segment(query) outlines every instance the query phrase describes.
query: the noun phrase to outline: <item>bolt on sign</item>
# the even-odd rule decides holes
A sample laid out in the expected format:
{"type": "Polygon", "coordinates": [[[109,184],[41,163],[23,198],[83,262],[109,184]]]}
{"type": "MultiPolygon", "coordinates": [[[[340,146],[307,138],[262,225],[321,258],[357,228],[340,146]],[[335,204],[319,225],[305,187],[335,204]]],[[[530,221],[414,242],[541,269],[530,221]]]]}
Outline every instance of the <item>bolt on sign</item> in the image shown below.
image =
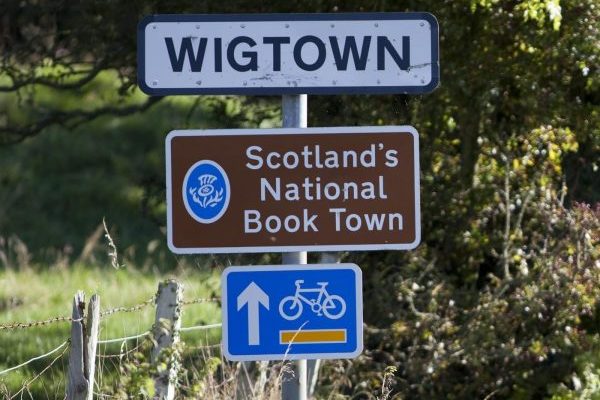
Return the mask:
{"type": "Polygon", "coordinates": [[[138,27],[138,86],[146,93],[152,95],[195,94],[274,94],[399,93],[426,93],[436,89],[439,80],[438,43],[438,22],[431,13],[416,12],[410,13],[267,14],[237,15],[156,15],[143,18],[138,27]]]}
{"type": "Polygon", "coordinates": [[[167,216],[168,243],[171,250],[178,254],[256,252],[372,250],[398,250],[415,248],[420,242],[419,158],[417,131],[411,125],[377,127],[288,128],[282,129],[194,130],[171,131],[166,140],[167,216]]]}

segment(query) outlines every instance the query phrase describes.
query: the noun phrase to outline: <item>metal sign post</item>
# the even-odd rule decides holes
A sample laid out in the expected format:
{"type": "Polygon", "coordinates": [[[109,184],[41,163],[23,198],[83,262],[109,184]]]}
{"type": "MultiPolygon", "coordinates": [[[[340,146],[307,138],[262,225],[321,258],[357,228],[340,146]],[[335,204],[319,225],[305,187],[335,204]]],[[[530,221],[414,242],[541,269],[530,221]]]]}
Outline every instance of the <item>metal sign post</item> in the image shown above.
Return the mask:
{"type": "MultiPolygon", "coordinates": [[[[286,95],[282,96],[282,126],[285,128],[307,128],[307,94],[301,94],[299,95],[286,95]]],[[[282,400],[307,400],[307,360],[303,360],[297,360],[294,370],[294,377],[289,373],[283,375],[282,388],[282,400]]],[[[295,264],[307,264],[307,251],[282,253],[282,264],[286,265],[295,264]]]]}
{"type": "MultiPolygon", "coordinates": [[[[269,269],[249,271],[259,274],[251,278],[237,278],[242,270],[230,270],[224,282],[224,304],[224,329],[225,355],[234,360],[296,360],[295,371],[284,375],[281,397],[285,400],[307,400],[307,358],[311,365],[311,389],[319,359],[356,357],[362,350],[362,285],[358,266],[351,267],[351,279],[339,264],[307,266],[307,251],[411,250],[420,243],[420,212],[418,131],[409,126],[307,128],[307,94],[373,94],[396,93],[420,94],[432,92],[439,83],[439,27],[434,15],[422,12],[402,13],[249,14],[155,15],[144,18],[138,25],[138,87],[150,96],[210,94],[282,95],[283,129],[172,131],[166,138],[167,238],[169,248],[176,254],[263,252],[282,251],[282,267],[270,269],[279,277],[261,278],[269,269]],[[296,320],[302,313],[302,300],[311,307],[301,326],[296,320]],[[304,298],[305,293],[318,293],[318,299],[304,298]],[[261,338],[260,325],[267,335],[261,338]],[[280,306],[269,307],[270,301],[280,306]]],[[[333,262],[331,255],[324,255],[322,261],[333,262]]]]}

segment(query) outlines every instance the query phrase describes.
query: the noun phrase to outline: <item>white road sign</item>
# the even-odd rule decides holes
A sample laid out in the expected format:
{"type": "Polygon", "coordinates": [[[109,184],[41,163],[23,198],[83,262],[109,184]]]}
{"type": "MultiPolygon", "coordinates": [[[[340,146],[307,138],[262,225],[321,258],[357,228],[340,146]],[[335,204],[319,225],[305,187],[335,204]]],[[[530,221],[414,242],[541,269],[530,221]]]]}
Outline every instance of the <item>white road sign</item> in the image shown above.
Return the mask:
{"type": "Polygon", "coordinates": [[[194,94],[277,94],[398,93],[425,93],[434,90],[439,81],[438,48],[438,24],[434,16],[428,13],[338,13],[332,14],[164,15],[149,16],[141,21],[138,28],[138,84],[144,92],[151,95],[194,94]]]}

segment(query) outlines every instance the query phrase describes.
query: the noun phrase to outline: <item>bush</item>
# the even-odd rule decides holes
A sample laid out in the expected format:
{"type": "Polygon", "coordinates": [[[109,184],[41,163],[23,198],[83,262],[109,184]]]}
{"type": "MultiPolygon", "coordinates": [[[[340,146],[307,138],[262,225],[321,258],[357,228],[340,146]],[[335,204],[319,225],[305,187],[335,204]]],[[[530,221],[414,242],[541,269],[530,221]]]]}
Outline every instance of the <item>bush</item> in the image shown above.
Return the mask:
{"type": "MultiPolygon", "coordinates": [[[[600,354],[600,247],[600,205],[593,207],[583,204],[565,205],[566,188],[561,178],[563,154],[577,150],[577,144],[570,130],[545,126],[532,130],[527,137],[511,138],[505,146],[495,145],[485,139],[480,139],[481,153],[476,165],[473,187],[451,200],[443,196],[451,191],[439,182],[451,182],[452,169],[438,169],[436,176],[426,176],[423,191],[431,190],[426,210],[442,210],[433,229],[424,229],[424,244],[409,256],[392,254],[377,260],[375,255],[357,257],[360,266],[366,266],[365,318],[370,326],[366,329],[365,352],[351,369],[342,393],[349,395],[361,392],[382,393],[383,372],[388,365],[398,367],[391,394],[402,399],[460,399],[493,398],[534,399],[546,397],[569,398],[597,391],[600,354]],[[468,224],[449,224],[460,212],[468,224]]],[[[343,381],[340,370],[330,365],[323,379],[324,389],[343,381]]]]}

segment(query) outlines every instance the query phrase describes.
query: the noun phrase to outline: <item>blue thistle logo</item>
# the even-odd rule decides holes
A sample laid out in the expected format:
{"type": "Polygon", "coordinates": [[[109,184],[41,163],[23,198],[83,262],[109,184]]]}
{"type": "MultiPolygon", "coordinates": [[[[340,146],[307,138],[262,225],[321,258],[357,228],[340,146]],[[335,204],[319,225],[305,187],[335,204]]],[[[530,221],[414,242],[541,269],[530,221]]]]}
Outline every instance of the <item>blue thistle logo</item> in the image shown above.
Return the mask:
{"type": "Polygon", "coordinates": [[[182,191],[185,207],[192,218],[201,223],[211,223],[217,221],[225,212],[228,206],[230,195],[230,187],[227,175],[220,165],[213,161],[208,160],[197,161],[187,172],[183,184],[182,191]]]}

